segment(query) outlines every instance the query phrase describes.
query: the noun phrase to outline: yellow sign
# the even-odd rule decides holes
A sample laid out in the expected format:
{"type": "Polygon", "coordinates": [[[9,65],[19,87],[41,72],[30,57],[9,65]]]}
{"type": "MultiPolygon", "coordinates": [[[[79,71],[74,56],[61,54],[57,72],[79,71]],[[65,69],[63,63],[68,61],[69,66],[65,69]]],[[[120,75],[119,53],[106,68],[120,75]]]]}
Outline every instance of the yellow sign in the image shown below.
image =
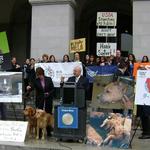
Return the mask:
{"type": "Polygon", "coordinates": [[[70,42],[70,53],[81,52],[86,51],[86,39],[84,38],[80,38],[82,39],[78,39],[72,40],[70,42]]]}

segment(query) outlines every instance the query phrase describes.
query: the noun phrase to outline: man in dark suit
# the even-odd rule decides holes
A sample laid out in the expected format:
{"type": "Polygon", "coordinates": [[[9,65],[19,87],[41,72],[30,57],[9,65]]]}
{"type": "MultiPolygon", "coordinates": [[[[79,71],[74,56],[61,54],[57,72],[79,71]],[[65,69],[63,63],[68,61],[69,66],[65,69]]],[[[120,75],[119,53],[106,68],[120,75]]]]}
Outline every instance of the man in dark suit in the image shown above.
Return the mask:
{"type": "Polygon", "coordinates": [[[36,69],[36,75],[37,77],[33,83],[33,85],[27,87],[27,90],[30,90],[31,88],[35,88],[36,92],[36,108],[42,109],[46,111],[47,113],[51,113],[52,115],[53,102],[53,98],[54,86],[51,78],[49,77],[45,77],[44,74],[44,70],[40,67],[36,69]]]}
{"type": "MultiPolygon", "coordinates": [[[[81,106],[79,107],[86,107],[86,104],[87,94],[89,91],[89,82],[87,78],[81,75],[81,68],[80,66],[76,66],[73,71],[73,76],[68,78],[67,82],[74,82],[76,83],[76,87],[78,92],[75,94],[79,95],[76,97],[78,97],[78,101],[79,103],[77,104],[81,106]],[[81,96],[85,95],[84,98],[81,96]],[[80,89],[82,90],[79,90],[80,89]],[[83,94],[84,93],[86,94],[83,94]]],[[[63,87],[64,81],[64,77],[62,77],[61,80],[60,86],[63,87]]]]}
{"type": "MultiPolygon", "coordinates": [[[[67,82],[76,82],[76,87],[78,88],[85,89],[87,92],[89,88],[89,82],[87,78],[81,75],[81,67],[80,66],[76,66],[73,71],[73,74],[74,76],[68,78],[67,82]]],[[[60,84],[62,88],[64,81],[64,77],[61,77],[61,83],[60,84]]]]}

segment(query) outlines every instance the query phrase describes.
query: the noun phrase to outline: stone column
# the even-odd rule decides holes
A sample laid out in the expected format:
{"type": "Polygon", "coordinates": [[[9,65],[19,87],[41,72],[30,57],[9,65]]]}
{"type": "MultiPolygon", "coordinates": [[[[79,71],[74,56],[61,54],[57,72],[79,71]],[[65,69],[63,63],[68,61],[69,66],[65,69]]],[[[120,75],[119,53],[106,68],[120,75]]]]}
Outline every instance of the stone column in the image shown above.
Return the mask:
{"type": "Polygon", "coordinates": [[[29,1],[32,5],[32,18],[31,39],[31,57],[37,58],[41,58],[42,54],[47,53],[45,54],[51,55],[55,55],[57,61],[62,60],[62,56],[69,53],[69,41],[74,38],[75,12],[74,14],[75,1],[73,0],[29,0],[29,1]]]}
{"type": "Polygon", "coordinates": [[[143,55],[147,55],[150,59],[150,18],[150,1],[148,0],[134,0],[133,5],[133,54],[135,54],[136,58],[140,60],[141,60],[143,55]]]}

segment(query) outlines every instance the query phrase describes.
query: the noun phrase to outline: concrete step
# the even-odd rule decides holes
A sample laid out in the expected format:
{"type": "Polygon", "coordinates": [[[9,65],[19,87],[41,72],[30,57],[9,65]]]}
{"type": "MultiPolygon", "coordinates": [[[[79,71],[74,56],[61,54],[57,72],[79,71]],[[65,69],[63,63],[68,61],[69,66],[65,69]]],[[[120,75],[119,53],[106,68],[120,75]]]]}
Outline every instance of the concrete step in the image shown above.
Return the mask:
{"type": "MultiPolygon", "coordinates": [[[[65,143],[57,142],[54,138],[50,138],[46,140],[38,140],[30,139],[29,141],[29,139],[24,142],[24,143],[8,142],[0,142],[0,150],[63,150],[70,149],[66,147],[71,147],[71,143],[65,143]]],[[[78,143],[73,143],[74,145],[78,145],[78,143]]],[[[79,145],[80,147],[80,144],[79,145]]]]}

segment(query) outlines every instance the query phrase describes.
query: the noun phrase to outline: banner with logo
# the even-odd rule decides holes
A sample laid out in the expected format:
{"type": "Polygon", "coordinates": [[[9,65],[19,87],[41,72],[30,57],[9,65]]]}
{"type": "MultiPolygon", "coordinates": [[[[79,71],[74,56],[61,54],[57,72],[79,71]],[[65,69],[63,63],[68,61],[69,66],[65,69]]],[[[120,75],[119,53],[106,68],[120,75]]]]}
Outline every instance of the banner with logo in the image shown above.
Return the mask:
{"type": "Polygon", "coordinates": [[[102,75],[110,74],[114,74],[117,70],[117,66],[116,66],[110,65],[112,66],[90,66],[86,67],[86,76],[89,80],[90,83],[93,83],[95,76],[102,75]]]}
{"type": "Polygon", "coordinates": [[[62,106],[58,107],[58,128],[72,128],[77,129],[78,127],[78,108],[76,107],[60,107],[62,106]]]}
{"type": "Polygon", "coordinates": [[[70,53],[81,52],[86,51],[86,39],[85,38],[81,38],[79,39],[75,39],[70,41],[70,53]]]}
{"type": "Polygon", "coordinates": [[[137,73],[137,80],[136,84],[135,99],[135,104],[140,105],[150,105],[150,70],[138,70],[137,73]]]}
{"type": "Polygon", "coordinates": [[[67,81],[68,78],[72,76],[73,76],[73,70],[76,66],[80,66],[82,71],[81,75],[82,73],[83,75],[83,71],[82,64],[81,62],[71,62],[67,63],[36,63],[35,66],[35,70],[38,67],[42,67],[44,70],[45,76],[51,77],[53,81],[55,87],[60,87],[60,81],[62,76],[65,77],[64,81],[67,81]]]}

